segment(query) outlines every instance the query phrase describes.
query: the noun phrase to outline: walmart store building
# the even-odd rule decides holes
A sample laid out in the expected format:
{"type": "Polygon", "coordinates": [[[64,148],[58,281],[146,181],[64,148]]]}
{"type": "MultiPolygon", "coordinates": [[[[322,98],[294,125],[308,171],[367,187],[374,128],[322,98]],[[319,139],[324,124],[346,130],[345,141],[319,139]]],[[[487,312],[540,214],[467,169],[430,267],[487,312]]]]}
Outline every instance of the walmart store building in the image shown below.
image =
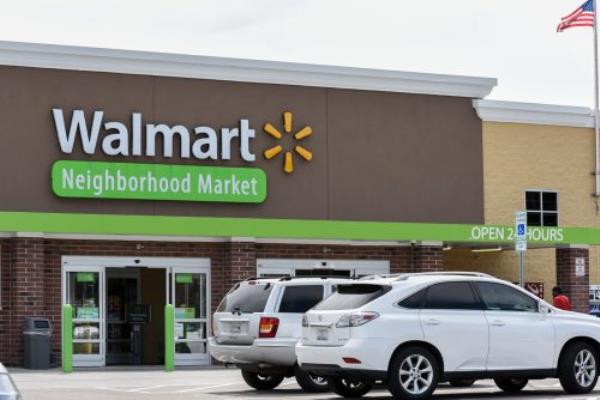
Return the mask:
{"type": "Polygon", "coordinates": [[[210,362],[206,347],[211,312],[234,282],[253,276],[306,275],[318,267],[351,276],[401,272],[479,270],[516,282],[518,268],[513,246],[514,211],[527,209],[532,227],[526,260],[528,288],[549,299],[549,289],[557,283],[564,287],[579,311],[587,311],[590,284],[600,283],[598,208],[594,192],[594,139],[590,109],[483,101],[497,83],[493,79],[70,47],[1,42],[0,47],[0,279],[0,360],[9,365],[23,364],[22,323],[27,316],[49,316],[54,327],[53,352],[73,349],[75,366],[99,366],[119,364],[161,364],[165,362],[164,306],[174,305],[175,365],[202,365],[210,362]],[[72,339],[61,343],[62,305],[73,305],[72,339]],[[144,326],[132,344],[133,318],[142,318],[144,326]]]}

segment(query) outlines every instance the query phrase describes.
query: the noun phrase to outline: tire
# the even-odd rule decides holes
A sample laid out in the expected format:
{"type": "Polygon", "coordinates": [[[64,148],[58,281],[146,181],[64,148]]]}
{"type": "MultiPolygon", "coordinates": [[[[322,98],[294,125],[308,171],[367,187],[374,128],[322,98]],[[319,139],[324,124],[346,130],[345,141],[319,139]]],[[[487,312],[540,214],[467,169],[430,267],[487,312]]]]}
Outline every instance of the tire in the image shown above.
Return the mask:
{"type": "Polygon", "coordinates": [[[330,386],[328,380],[322,377],[316,377],[296,366],[294,370],[295,379],[304,392],[311,393],[321,393],[330,391],[330,386]]]}
{"type": "Polygon", "coordinates": [[[449,384],[454,387],[461,388],[469,387],[473,385],[476,381],[473,379],[451,379],[450,381],[449,379],[449,384]]]}
{"type": "Polygon", "coordinates": [[[373,388],[373,384],[370,382],[346,379],[337,377],[329,378],[331,388],[334,392],[340,396],[347,398],[359,398],[363,396],[369,392],[373,388]]]}
{"type": "Polygon", "coordinates": [[[428,399],[436,388],[439,380],[440,374],[439,366],[437,358],[429,351],[425,348],[418,346],[411,346],[400,351],[394,358],[391,364],[388,379],[388,388],[396,399],[418,400],[423,399],[428,399]]]}
{"type": "Polygon", "coordinates": [[[558,371],[559,378],[561,385],[565,391],[570,394],[586,394],[592,391],[596,385],[598,378],[598,356],[595,348],[589,344],[584,342],[577,342],[570,345],[563,352],[559,360],[558,371]],[[584,368],[578,366],[583,360],[584,368]]]}
{"type": "Polygon", "coordinates": [[[521,391],[528,383],[528,379],[524,378],[512,378],[498,378],[494,379],[495,383],[500,389],[506,393],[513,394],[521,391]]]}
{"type": "Polygon", "coordinates": [[[284,375],[263,375],[258,373],[242,370],[241,373],[244,380],[248,385],[257,390],[262,391],[270,390],[274,389],[281,384],[284,378],[284,375]]]}

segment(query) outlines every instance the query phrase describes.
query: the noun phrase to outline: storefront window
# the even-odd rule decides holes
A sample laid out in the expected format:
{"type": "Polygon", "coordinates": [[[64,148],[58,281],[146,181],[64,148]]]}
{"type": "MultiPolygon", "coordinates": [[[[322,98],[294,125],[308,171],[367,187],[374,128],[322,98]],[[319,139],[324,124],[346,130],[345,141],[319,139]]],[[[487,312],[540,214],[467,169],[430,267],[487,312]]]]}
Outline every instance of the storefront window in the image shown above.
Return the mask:
{"type": "Polygon", "coordinates": [[[205,322],[177,322],[175,329],[176,336],[176,340],[206,340],[205,322]]]}
{"type": "Polygon", "coordinates": [[[68,302],[73,306],[73,315],[74,319],[85,320],[96,320],[100,318],[99,297],[99,290],[98,273],[94,272],[70,272],[68,276],[69,288],[69,297],[68,302]]]}
{"type": "Polygon", "coordinates": [[[558,193],[554,191],[526,191],[525,196],[525,202],[527,213],[528,226],[548,226],[546,227],[558,226],[558,193]]]}
{"type": "Polygon", "coordinates": [[[206,284],[206,275],[195,273],[175,273],[175,307],[176,319],[185,319],[206,318],[206,306],[205,302],[206,284]]]}
{"type": "Polygon", "coordinates": [[[74,343],[73,346],[73,354],[78,355],[84,355],[99,354],[100,350],[100,344],[98,343],[74,343]]]}

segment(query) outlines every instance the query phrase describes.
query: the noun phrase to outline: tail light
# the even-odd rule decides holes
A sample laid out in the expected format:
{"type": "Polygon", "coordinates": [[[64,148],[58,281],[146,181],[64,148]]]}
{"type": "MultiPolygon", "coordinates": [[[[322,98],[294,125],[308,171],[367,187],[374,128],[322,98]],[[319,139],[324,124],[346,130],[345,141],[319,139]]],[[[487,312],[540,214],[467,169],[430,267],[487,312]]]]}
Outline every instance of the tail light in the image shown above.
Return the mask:
{"type": "Polygon", "coordinates": [[[259,338],[274,338],[277,332],[279,324],[279,319],[271,317],[261,317],[259,325],[259,338]]]}
{"type": "Polygon", "coordinates": [[[339,328],[357,327],[365,324],[379,317],[379,313],[375,312],[370,312],[367,311],[363,312],[359,312],[350,314],[346,314],[341,317],[336,323],[336,327],[339,328]]]}

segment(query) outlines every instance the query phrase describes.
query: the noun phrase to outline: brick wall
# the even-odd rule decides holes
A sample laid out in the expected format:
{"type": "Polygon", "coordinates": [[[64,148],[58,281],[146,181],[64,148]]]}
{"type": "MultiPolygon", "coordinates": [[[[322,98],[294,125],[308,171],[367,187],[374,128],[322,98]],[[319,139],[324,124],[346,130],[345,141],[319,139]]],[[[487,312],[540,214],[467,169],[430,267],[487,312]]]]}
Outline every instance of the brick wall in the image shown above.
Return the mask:
{"type": "Polygon", "coordinates": [[[589,313],[589,250],[585,248],[558,248],[556,251],[556,265],[557,285],[562,288],[565,294],[569,297],[574,311],[585,313],[589,313]],[[576,258],[583,258],[585,262],[585,276],[579,277],[576,276],[576,258]]]}
{"type": "Polygon", "coordinates": [[[444,258],[442,246],[415,246],[413,249],[413,271],[418,272],[438,272],[444,270],[444,258]]]}
{"type": "Polygon", "coordinates": [[[8,360],[8,354],[10,353],[10,349],[14,348],[19,329],[13,325],[15,307],[14,306],[13,296],[14,290],[13,273],[14,265],[12,259],[12,254],[13,240],[0,240],[0,260],[1,300],[2,306],[0,312],[0,362],[10,362],[14,360],[8,360]]]}
{"type": "Polygon", "coordinates": [[[394,273],[409,272],[413,271],[412,250],[410,247],[361,246],[325,245],[264,244],[263,244],[256,244],[256,258],[305,258],[309,259],[374,260],[390,260],[390,271],[394,273]]]}
{"type": "Polygon", "coordinates": [[[26,316],[40,315],[49,317],[53,325],[53,351],[58,354],[60,350],[61,310],[61,256],[85,256],[174,257],[195,257],[211,259],[212,310],[214,310],[227,290],[236,282],[256,275],[256,258],[354,259],[363,260],[390,260],[391,272],[403,272],[437,270],[441,254],[441,249],[410,247],[268,244],[248,242],[192,242],[151,242],[43,239],[39,238],[13,238],[0,240],[1,252],[2,303],[3,307],[0,313],[0,361],[9,366],[22,365],[22,323],[26,316]]]}

